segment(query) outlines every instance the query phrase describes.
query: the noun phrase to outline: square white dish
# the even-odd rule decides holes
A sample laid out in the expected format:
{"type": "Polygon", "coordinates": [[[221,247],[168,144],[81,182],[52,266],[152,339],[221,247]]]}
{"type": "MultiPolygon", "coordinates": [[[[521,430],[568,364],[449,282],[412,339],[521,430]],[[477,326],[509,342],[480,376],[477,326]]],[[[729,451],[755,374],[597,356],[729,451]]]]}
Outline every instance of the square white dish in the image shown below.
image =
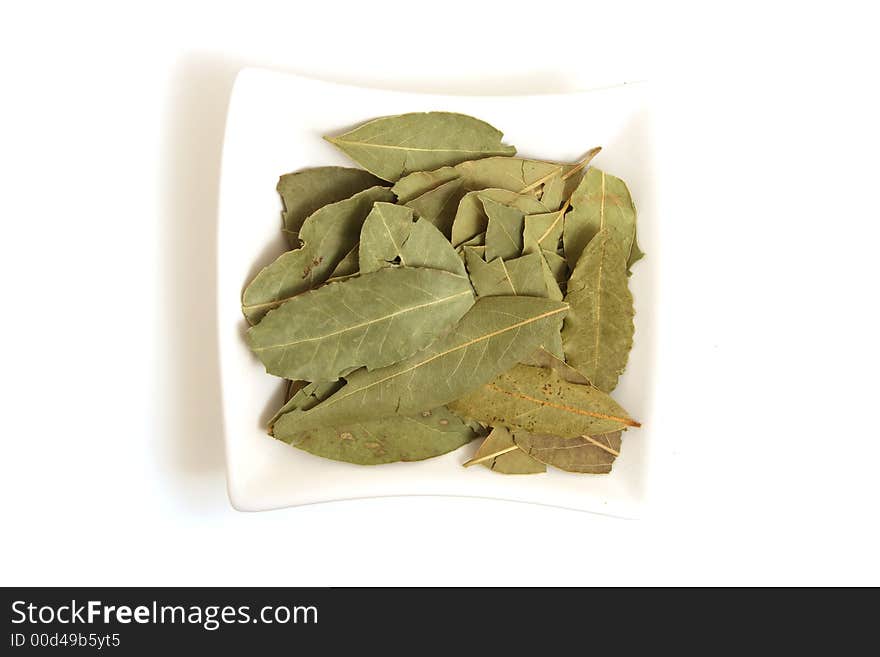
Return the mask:
{"type": "Polygon", "coordinates": [[[351,87],[257,69],[244,69],[238,76],[230,100],[223,153],[218,226],[218,333],[229,497],[235,509],[253,511],[335,500],[396,495],[441,495],[487,497],[552,505],[628,517],[642,516],[647,501],[652,400],[657,379],[655,368],[656,274],[659,261],[650,93],[646,83],[559,95],[511,96],[439,96],[351,87]],[[322,138],[377,116],[427,110],[459,111],[485,120],[505,132],[505,142],[516,145],[519,156],[576,162],[590,147],[600,145],[604,148],[593,164],[627,180],[639,212],[639,242],[648,256],[636,266],[631,282],[636,304],[635,345],[615,397],[644,427],[624,433],[623,449],[610,475],[577,475],[549,469],[545,475],[501,476],[482,467],[461,468],[478,446],[479,441],[444,456],[419,462],[361,466],[322,459],[274,440],[266,434],[265,423],[283,401],[283,382],[267,374],[242,339],[247,326],[240,310],[240,294],[247,282],[286,248],[280,229],[280,202],[275,187],[279,174],[309,167],[334,164],[356,166],[322,138]]]}

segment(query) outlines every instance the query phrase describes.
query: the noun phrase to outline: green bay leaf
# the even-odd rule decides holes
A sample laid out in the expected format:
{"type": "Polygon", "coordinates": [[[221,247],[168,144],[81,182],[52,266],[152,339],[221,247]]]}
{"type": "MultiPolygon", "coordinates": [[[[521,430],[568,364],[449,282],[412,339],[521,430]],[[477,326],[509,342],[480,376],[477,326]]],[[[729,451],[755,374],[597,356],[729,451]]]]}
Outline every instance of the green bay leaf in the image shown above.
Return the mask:
{"type": "Polygon", "coordinates": [[[546,472],[546,466],[541,462],[530,456],[515,443],[512,434],[504,427],[498,426],[493,428],[489,436],[484,439],[473,458],[463,464],[466,468],[472,465],[480,464],[493,471],[504,474],[534,474],[546,472]]]}
{"type": "Polygon", "coordinates": [[[410,415],[446,404],[490,380],[536,350],[558,326],[558,318],[568,310],[564,303],[529,297],[492,297],[478,300],[453,329],[424,349],[405,360],[388,367],[370,371],[360,370],[352,374],[344,387],[325,401],[308,411],[295,410],[284,415],[275,423],[276,436],[321,426],[337,426],[396,414],[410,415]]]}
{"type": "Polygon", "coordinates": [[[375,465],[401,461],[405,462],[422,460],[438,456],[457,449],[479,436],[464,420],[442,406],[411,416],[394,416],[333,427],[314,428],[284,435],[283,441],[309,453],[325,458],[362,465],[375,465]]]}
{"type": "Polygon", "coordinates": [[[393,182],[415,171],[432,170],[470,160],[492,156],[512,156],[516,148],[502,143],[502,133],[488,123],[466,115],[447,112],[425,112],[383,117],[368,122],[338,136],[324,138],[339,148],[365,169],[385,180],[393,182]]]}
{"type": "Polygon", "coordinates": [[[307,218],[300,232],[300,238],[304,243],[301,248],[284,253],[268,266],[262,269],[245,289],[242,296],[242,310],[249,323],[256,324],[266,313],[282,304],[289,299],[326,281],[340,263],[358,244],[361,226],[375,201],[393,201],[393,195],[388,188],[376,186],[360,192],[345,200],[325,205],[307,218]]]}
{"type": "Polygon", "coordinates": [[[359,192],[372,187],[384,184],[382,180],[361,169],[333,166],[325,166],[306,169],[280,176],[276,189],[281,197],[283,205],[282,215],[283,231],[291,247],[296,248],[300,247],[299,232],[307,217],[325,205],[346,199],[359,192]]]}
{"type": "Polygon", "coordinates": [[[473,304],[473,295],[467,278],[438,270],[403,267],[379,270],[303,293],[267,314],[259,324],[248,330],[247,337],[249,346],[271,374],[292,379],[297,378],[312,381],[333,381],[351,369],[363,366],[371,370],[387,366],[409,357],[457,322],[473,304]]]}
{"type": "Polygon", "coordinates": [[[634,329],[633,319],[634,315],[633,298],[628,286],[626,270],[626,254],[619,240],[608,228],[594,237],[583,252],[570,278],[565,299],[571,305],[571,311],[564,321],[562,335],[566,360],[581,372],[599,389],[609,392],[615,388],[619,377],[625,367],[632,344],[634,329]]]}
{"type": "Polygon", "coordinates": [[[638,425],[610,396],[593,386],[569,383],[554,370],[524,365],[517,365],[450,404],[450,409],[457,413],[495,426],[501,425],[531,433],[555,435],[566,438],[610,432],[638,425]]]}
{"type": "Polygon", "coordinates": [[[622,431],[616,431],[610,433],[572,438],[562,438],[558,436],[530,434],[526,432],[514,432],[513,441],[524,453],[542,463],[570,472],[594,474],[606,474],[610,472],[614,461],[619,455],[622,442],[622,431]]]}

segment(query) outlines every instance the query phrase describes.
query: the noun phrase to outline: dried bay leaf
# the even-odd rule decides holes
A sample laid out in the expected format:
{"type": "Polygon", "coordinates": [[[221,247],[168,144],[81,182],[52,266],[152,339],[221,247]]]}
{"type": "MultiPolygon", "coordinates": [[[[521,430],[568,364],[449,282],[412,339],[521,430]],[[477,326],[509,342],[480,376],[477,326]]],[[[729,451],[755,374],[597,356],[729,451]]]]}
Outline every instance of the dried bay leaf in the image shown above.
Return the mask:
{"type": "Polygon", "coordinates": [[[399,204],[403,204],[447,182],[459,177],[458,171],[454,167],[449,166],[431,171],[416,171],[398,180],[392,187],[392,191],[396,196],[399,204]]]}
{"type": "Polygon", "coordinates": [[[523,432],[514,432],[513,442],[525,453],[540,462],[570,472],[596,474],[606,474],[611,472],[613,462],[620,453],[622,441],[622,431],[616,431],[610,433],[572,438],[565,438],[549,435],[536,435],[523,432]]]}
{"type": "Polygon", "coordinates": [[[509,157],[490,157],[484,159],[464,162],[455,166],[465,186],[469,191],[490,188],[500,188],[523,194],[554,175],[566,173],[573,165],[528,159],[509,157]]]}
{"type": "Polygon", "coordinates": [[[242,293],[243,313],[254,325],[247,335],[267,369],[287,378],[287,400],[270,422],[270,435],[315,455],[362,465],[417,460],[446,453],[477,437],[486,438],[472,461],[504,474],[543,472],[548,464],[573,472],[607,473],[620,450],[622,430],[638,424],[591,380],[610,391],[624,365],[632,342],[632,299],[626,284],[633,264],[643,256],[636,240],[635,209],[626,186],[617,178],[587,167],[598,148],[576,165],[518,158],[497,129],[472,117],[442,111],[384,117],[327,139],[366,168],[324,167],[283,175],[279,180],[285,236],[296,249],[262,270],[242,293]],[[580,316],[566,319],[570,300],[580,316]]]}
{"type": "Polygon", "coordinates": [[[359,245],[355,245],[334,269],[327,281],[332,282],[346,279],[359,274],[359,245]]]}
{"type": "Polygon", "coordinates": [[[482,443],[472,459],[463,464],[466,468],[472,465],[480,464],[493,471],[505,474],[534,474],[546,472],[546,466],[541,462],[530,456],[515,443],[512,434],[504,427],[497,425],[482,443]]]}
{"type": "Polygon", "coordinates": [[[518,365],[449,404],[449,408],[455,412],[493,425],[501,425],[531,433],[555,435],[566,438],[612,432],[631,426],[639,426],[610,396],[593,386],[569,383],[554,370],[524,365],[518,365]]]}
{"type": "Polygon", "coordinates": [[[433,224],[423,219],[419,219],[413,225],[409,235],[402,247],[400,253],[401,264],[411,267],[424,267],[446,271],[463,277],[467,276],[464,264],[450,243],[433,224]]]}
{"type": "MultiPolygon", "coordinates": [[[[478,300],[453,329],[410,358],[385,368],[371,371],[360,370],[352,374],[343,388],[320,404],[305,412],[294,410],[283,415],[275,425],[276,436],[323,426],[339,426],[395,414],[410,415],[446,404],[489,381],[535,351],[558,326],[558,318],[568,310],[564,303],[529,297],[491,297],[478,300]]],[[[464,417],[481,418],[464,413],[464,417]]]]}
{"type": "Polygon", "coordinates": [[[374,186],[384,185],[383,181],[368,172],[361,169],[333,166],[325,166],[306,169],[280,176],[276,189],[281,197],[283,205],[282,215],[283,231],[291,247],[296,248],[300,247],[299,232],[307,217],[325,205],[346,199],[359,192],[374,186]]]}
{"type": "Polygon", "coordinates": [[[336,137],[325,137],[365,169],[385,180],[393,182],[415,171],[432,170],[470,160],[492,156],[512,156],[517,149],[501,142],[503,133],[485,122],[470,116],[447,112],[423,112],[384,117],[370,121],[336,137]]]}
{"type": "Polygon", "coordinates": [[[633,298],[628,286],[626,270],[626,253],[621,243],[609,229],[605,229],[589,242],[571,275],[565,299],[571,305],[571,311],[564,321],[562,333],[566,360],[581,372],[598,388],[607,392],[613,390],[626,364],[633,340],[634,327],[633,320],[634,315],[633,298]]]}
{"type": "Polygon", "coordinates": [[[573,176],[565,179],[562,175],[557,175],[550,179],[543,187],[542,193],[540,197],[542,203],[551,211],[558,211],[566,202],[571,196],[581,180],[581,176],[573,176]]]}
{"type": "Polygon", "coordinates": [[[568,271],[565,259],[556,252],[562,235],[563,223],[563,218],[566,211],[566,205],[560,211],[549,213],[532,214],[524,216],[523,245],[523,254],[539,253],[543,259],[542,268],[542,274],[550,291],[550,298],[561,299],[563,295],[560,285],[567,281],[568,271]]]}
{"type": "Polygon", "coordinates": [[[449,242],[433,224],[423,218],[413,222],[414,213],[411,208],[385,203],[376,203],[364,224],[361,236],[361,272],[366,273],[390,266],[423,267],[445,271],[464,277],[467,273],[460,258],[449,242]]]}
{"type": "Polygon", "coordinates": [[[548,291],[541,274],[541,258],[539,254],[531,254],[506,261],[498,258],[487,264],[476,247],[464,247],[467,267],[473,287],[479,297],[487,297],[513,295],[528,296],[549,298],[548,291]]]}
{"type": "Polygon", "coordinates": [[[488,188],[468,192],[461,198],[454,219],[451,234],[451,241],[456,248],[469,243],[476,236],[486,232],[488,224],[488,218],[481,198],[487,198],[520,210],[526,214],[542,213],[546,212],[546,207],[534,197],[499,188],[488,188]]]}
{"type": "Polygon", "coordinates": [[[627,263],[627,271],[628,275],[632,275],[632,266],[641,259],[645,257],[645,253],[640,249],[638,242],[638,233],[637,229],[634,229],[632,246],[627,263]]]}
{"type": "Polygon", "coordinates": [[[414,177],[398,190],[403,196],[401,202],[416,209],[420,216],[439,217],[433,221],[449,238],[450,234],[445,225],[452,221],[456,224],[451,234],[452,244],[457,247],[475,235],[486,230],[486,218],[481,204],[476,197],[466,201],[470,193],[482,193],[497,201],[517,207],[527,213],[547,212],[548,208],[531,194],[521,194],[520,190],[542,179],[571,169],[572,165],[510,157],[490,157],[484,159],[469,161],[435,171],[410,174],[414,177]],[[462,216],[458,217],[456,209],[462,202],[470,204],[462,207],[462,216]],[[422,209],[413,204],[420,197],[424,197],[419,203],[422,209]],[[450,220],[450,212],[456,216],[450,220]],[[508,192],[504,196],[499,191],[508,192]],[[414,197],[415,192],[422,193],[414,197]]]}
{"type": "Polygon", "coordinates": [[[291,393],[290,387],[288,391],[289,397],[285,403],[268,422],[268,432],[272,436],[275,422],[284,414],[295,409],[308,410],[316,405],[337,391],[346,383],[341,379],[334,381],[315,383],[308,383],[291,393]]]}
{"type": "Polygon", "coordinates": [[[462,181],[463,186],[469,191],[496,188],[534,197],[546,181],[557,175],[565,175],[579,165],[574,165],[530,159],[503,156],[501,157],[489,157],[461,162],[451,167],[442,167],[432,171],[423,171],[414,173],[404,178],[393,188],[395,192],[411,198],[453,178],[457,175],[462,181]]]}
{"type": "Polygon", "coordinates": [[[586,167],[601,150],[601,147],[595,147],[586,153],[585,157],[578,163],[559,175],[554,176],[545,182],[542,189],[541,200],[550,210],[556,210],[562,207],[571,197],[583,178],[586,167]]]}
{"type": "Polygon", "coordinates": [[[365,220],[361,232],[359,250],[359,268],[361,273],[365,274],[390,266],[400,255],[401,248],[409,236],[413,223],[413,209],[385,202],[375,203],[365,220]]]}
{"type": "Polygon", "coordinates": [[[589,380],[580,372],[568,364],[560,357],[551,353],[545,349],[541,348],[536,351],[530,358],[531,362],[529,364],[534,366],[553,370],[564,380],[570,383],[581,385],[591,385],[589,380]]]}
{"type": "Polygon", "coordinates": [[[556,253],[545,251],[541,251],[542,254],[553,277],[559,286],[567,284],[568,278],[568,266],[564,257],[556,253]]]}
{"type": "Polygon", "coordinates": [[[462,421],[463,421],[476,433],[478,437],[485,437],[491,432],[491,428],[486,425],[484,425],[478,421],[470,418],[461,417],[462,421]]]}
{"type": "MultiPolygon", "coordinates": [[[[509,295],[543,297],[558,301],[563,299],[556,282],[553,278],[540,254],[531,254],[506,261],[498,258],[487,264],[482,258],[479,249],[474,247],[465,247],[465,257],[472,285],[479,297],[505,296],[509,295]]],[[[557,321],[557,330],[548,335],[544,347],[561,358],[563,354],[561,333],[562,319],[557,321]]]]}
{"type": "Polygon", "coordinates": [[[485,258],[490,262],[498,258],[507,260],[519,257],[522,253],[523,241],[524,213],[516,208],[502,204],[488,197],[480,196],[483,205],[489,220],[486,231],[485,258]]]}
{"type": "Polygon", "coordinates": [[[459,202],[465,193],[460,178],[455,178],[407,202],[406,206],[413,209],[418,217],[425,219],[435,225],[446,238],[450,236],[452,227],[459,202]]]}
{"type": "Polygon", "coordinates": [[[562,300],[564,296],[557,278],[557,275],[549,265],[547,259],[547,254],[541,253],[539,254],[541,261],[541,274],[548,293],[547,297],[556,300],[562,300]]]}
{"type": "Polygon", "coordinates": [[[315,428],[285,435],[283,441],[295,447],[321,457],[362,465],[375,465],[402,461],[406,462],[422,460],[438,456],[459,448],[480,435],[463,420],[442,406],[410,416],[395,416],[335,427],[315,428]]]}
{"type": "Polygon", "coordinates": [[[561,211],[536,214],[527,214],[524,218],[523,241],[523,253],[548,252],[555,254],[563,233],[563,221],[565,213],[565,207],[561,211]]]}
{"type": "Polygon", "coordinates": [[[457,248],[463,253],[465,248],[471,247],[483,257],[485,253],[485,232],[482,232],[464,242],[457,248]]]}
{"type": "MultiPolygon", "coordinates": [[[[503,190],[509,193],[508,197],[497,197],[494,193],[489,195],[495,200],[511,205],[516,197],[523,197],[531,200],[533,205],[519,208],[528,213],[546,212],[553,209],[537,199],[534,194],[544,182],[558,176],[562,178],[580,166],[511,157],[490,157],[460,163],[452,167],[443,167],[433,171],[415,172],[402,179],[392,188],[401,203],[407,204],[417,197],[453,180],[458,179],[464,192],[487,192],[491,190],[503,190]]],[[[463,221],[462,226],[453,236],[453,244],[457,246],[474,235],[485,230],[485,223],[473,229],[463,221]]],[[[471,207],[483,212],[480,204],[471,207]]]]}
{"type": "Polygon", "coordinates": [[[636,211],[627,186],[622,180],[594,167],[590,167],[571,199],[572,210],[565,217],[563,238],[566,259],[572,271],[588,243],[603,229],[608,229],[620,245],[627,259],[629,259],[635,237],[636,211]]]}
{"type": "Polygon", "coordinates": [[[327,280],[339,264],[357,245],[362,224],[375,201],[393,201],[393,193],[386,187],[373,187],[356,194],[348,199],[324,206],[306,219],[300,232],[300,238],[304,243],[302,248],[284,253],[272,263],[259,272],[245,289],[242,296],[242,310],[249,323],[256,324],[270,310],[279,306],[292,297],[313,288],[327,280]]]}
{"type": "Polygon", "coordinates": [[[259,324],[248,330],[247,337],[250,348],[266,367],[267,372],[287,378],[298,378],[313,381],[333,381],[352,368],[364,366],[371,370],[388,366],[412,355],[457,322],[473,304],[473,295],[467,278],[442,271],[423,268],[401,267],[376,271],[303,293],[267,314],[259,324]]]}
{"type": "Polygon", "coordinates": [[[288,380],[287,387],[285,393],[285,403],[289,401],[293,398],[295,394],[301,390],[309,384],[309,382],[301,380],[288,380]]]}

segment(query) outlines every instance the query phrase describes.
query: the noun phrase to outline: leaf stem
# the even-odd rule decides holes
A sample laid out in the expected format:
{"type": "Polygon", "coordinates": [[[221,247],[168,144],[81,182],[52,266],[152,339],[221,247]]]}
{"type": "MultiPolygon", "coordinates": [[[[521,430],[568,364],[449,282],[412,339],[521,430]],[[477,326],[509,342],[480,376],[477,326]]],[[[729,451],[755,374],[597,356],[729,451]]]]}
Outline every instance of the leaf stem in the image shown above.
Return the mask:
{"type": "Polygon", "coordinates": [[[541,236],[537,241],[538,245],[543,248],[542,245],[543,241],[550,233],[562,218],[570,207],[573,194],[564,203],[553,222],[541,236]]]}
{"type": "Polygon", "coordinates": [[[570,170],[561,177],[562,181],[566,180],[588,165],[591,160],[601,151],[602,147],[598,146],[590,150],[581,161],[570,170]]]}
{"type": "Polygon", "coordinates": [[[472,459],[464,463],[462,467],[469,467],[473,465],[481,463],[506,453],[519,449],[519,447],[515,445],[503,449],[495,452],[478,458],[472,459]]]}
{"type": "MultiPolygon", "coordinates": [[[[566,180],[588,165],[591,160],[601,151],[601,147],[595,147],[586,153],[585,157],[568,171],[561,176],[561,180],[566,180]]],[[[524,194],[537,188],[562,172],[565,165],[560,165],[549,173],[523,188],[517,193],[524,194]]]]}
{"type": "Polygon", "coordinates": [[[620,453],[609,446],[604,445],[592,437],[587,435],[580,436],[585,439],[597,447],[616,457],[620,457],[620,453]]]}
{"type": "Polygon", "coordinates": [[[563,169],[565,165],[559,165],[558,167],[549,173],[542,177],[538,179],[518,192],[520,194],[524,194],[535,189],[560,173],[563,169]]]}

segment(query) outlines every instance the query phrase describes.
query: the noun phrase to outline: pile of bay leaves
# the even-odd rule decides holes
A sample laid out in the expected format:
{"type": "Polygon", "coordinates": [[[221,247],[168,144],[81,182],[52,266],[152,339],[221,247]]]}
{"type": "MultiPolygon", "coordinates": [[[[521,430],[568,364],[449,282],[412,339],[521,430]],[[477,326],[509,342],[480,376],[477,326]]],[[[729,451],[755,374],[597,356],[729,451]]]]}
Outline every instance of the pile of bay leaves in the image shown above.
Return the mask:
{"type": "Polygon", "coordinates": [[[642,256],[636,241],[636,212],[625,182],[589,165],[598,148],[572,164],[518,158],[497,129],[478,119],[455,113],[431,112],[391,116],[371,121],[328,140],[364,168],[319,167],[282,175],[277,187],[283,202],[283,232],[291,247],[247,284],[242,300],[249,346],[271,374],[288,380],[288,400],[270,421],[269,433],[277,439],[319,456],[363,465],[420,460],[450,452],[480,437],[483,443],[467,465],[479,463],[498,473],[543,473],[548,465],[575,473],[608,473],[620,450],[622,430],[640,425],[610,396],[626,364],[633,337],[633,300],[627,284],[632,265],[642,256]]]}

